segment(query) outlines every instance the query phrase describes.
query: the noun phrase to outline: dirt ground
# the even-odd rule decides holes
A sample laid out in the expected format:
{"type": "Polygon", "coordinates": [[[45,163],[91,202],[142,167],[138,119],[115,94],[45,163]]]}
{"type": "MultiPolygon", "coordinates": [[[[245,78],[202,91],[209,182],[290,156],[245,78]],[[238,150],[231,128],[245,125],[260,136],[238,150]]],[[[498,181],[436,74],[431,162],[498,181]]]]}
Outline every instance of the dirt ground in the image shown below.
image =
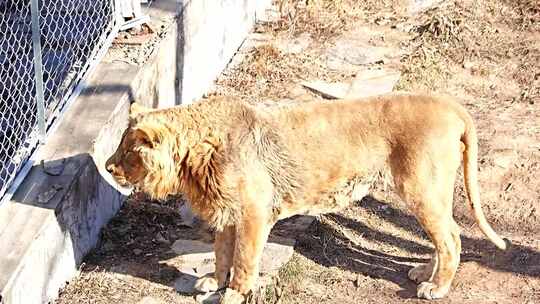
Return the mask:
{"type": "MultiPolygon", "coordinates": [[[[540,99],[540,6],[536,0],[454,0],[419,14],[410,14],[397,1],[373,0],[362,1],[342,0],[295,1],[285,1],[281,19],[258,23],[252,38],[252,48],[246,47],[217,82],[213,94],[227,94],[243,97],[255,103],[280,102],[311,94],[313,99],[320,96],[297,85],[304,80],[323,80],[329,82],[345,82],[366,69],[390,68],[402,71],[397,90],[446,92],[459,98],[475,119],[480,140],[480,182],[484,212],[495,230],[512,242],[512,246],[504,252],[497,249],[481,235],[466,204],[461,176],[456,184],[454,210],[456,220],[462,227],[463,250],[459,269],[450,294],[437,303],[540,303],[540,99]],[[341,49],[351,44],[367,46],[384,53],[384,58],[360,63],[337,59],[328,50],[341,54],[351,52],[341,49]]],[[[379,188],[376,192],[342,212],[319,217],[304,234],[299,235],[292,260],[285,266],[263,296],[266,303],[409,303],[424,302],[415,298],[416,286],[406,277],[407,270],[418,263],[426,262],[432,250],[432,246],[404,205],[390,189],[379,188]]],[[[128,200],[118,215],[104,229],[101,243],[85,260],[79,277],[66,286],[56,303],[195,303],[192,297],[178,294],[172,286],[177,274],[175,255],[170,251],[171,242],[179,238],[212,238],[203,229],[184,227],[178,219],[178,202],[157,203],[135,195],[128,200]]]]}

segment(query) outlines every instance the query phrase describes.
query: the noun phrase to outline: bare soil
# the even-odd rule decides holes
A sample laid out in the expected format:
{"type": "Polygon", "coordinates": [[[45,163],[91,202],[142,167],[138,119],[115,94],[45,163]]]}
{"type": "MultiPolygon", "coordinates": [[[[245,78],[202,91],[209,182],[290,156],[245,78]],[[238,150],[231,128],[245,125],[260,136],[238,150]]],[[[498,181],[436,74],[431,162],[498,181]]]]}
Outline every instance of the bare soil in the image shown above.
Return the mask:
{"type": "MultiPolygon", "coordinates": [[[[536,0],[463,0],[447,1],[439,7],[411,16],[395,1],[320,0],[308,2],[286,1],[281,18],[258,24],[250,40],[217,83],[213,94],[227,94],[243,97],[255,103],[279,102],[321,97],[297,85],[302,80],[348,81],[361,69],[384,67],[398,68],[403,74],[397,88],[412,91],[434,91],[454,95],[466,106],[476,121],[480,142],[480,182],[484,212],[494,229],[513,243],[507,251],[499,251],[481,235],[466,204],[461,175],[456,182],[454,210],[456,221],[463,227],[461,264],[449,295],[437,303],[540,303],[540,100],[540,7],[536,0]],[[329,68],[327,50],[355,37],[368,45],[388,48],[396,51],[382,60],[361,65],[344,64],[341,68],[329,68]]],[[[405,275],[412,266],[428,261],[432,246],[404,204],[390,189],[381,188],[373,194],[340,213],[322,216],[303,234],[299,235],[293,259],[283,268],[263,297],[267,303],[370,303],[422,302],[415,298],[416,286],[405,275]]],[[[178,218],[178,202],[157,203],[133,196],[104,230],[101,243],[86,259],[79,276],[62,291],[57,303],[192,303],[194,298],[178,294],[172,286],[177,274],[175,255],[170,251],[170,244],[179,238],[212,238],[204,229],[183,227],[178,218]]]]}

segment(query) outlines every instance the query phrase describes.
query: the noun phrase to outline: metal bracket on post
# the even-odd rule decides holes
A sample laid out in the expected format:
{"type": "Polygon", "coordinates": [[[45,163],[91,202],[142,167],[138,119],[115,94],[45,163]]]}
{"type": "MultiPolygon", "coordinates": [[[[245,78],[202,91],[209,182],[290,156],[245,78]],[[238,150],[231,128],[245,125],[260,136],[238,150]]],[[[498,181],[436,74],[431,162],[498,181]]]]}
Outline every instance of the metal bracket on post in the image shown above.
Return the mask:
{"type": "Polygon", "coordinates": [[[31,0],[31,18],[32,40],[33,53],[34,57],[33,59],[35,76],[36,101],[37,103],[37,115],[39,135],[39,140],[42,145],[45,141],[46,133],[45,110],[43,79],[43,72],[41,42],[40,38],[39,13],[39,9],[38,0],[31,0]]]}

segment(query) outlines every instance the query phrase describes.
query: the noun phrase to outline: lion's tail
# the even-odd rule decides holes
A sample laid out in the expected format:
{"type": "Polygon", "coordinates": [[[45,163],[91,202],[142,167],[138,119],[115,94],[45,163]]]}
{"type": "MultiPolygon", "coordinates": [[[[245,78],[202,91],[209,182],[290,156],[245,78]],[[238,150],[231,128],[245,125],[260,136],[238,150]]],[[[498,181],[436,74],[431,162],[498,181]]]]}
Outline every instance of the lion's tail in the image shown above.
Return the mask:
{"type": "Polygon", "coordinates": [[[465,131],[460,140],[465,144],[465,149],[463,153],[464,165],[464,182],[468,197],[470,203],[474,213],[474,216],[481,230],[487,238],[491,240],[497,247],[503,250],[507,247],[505,242],[492,228],[487,221],[481,207],[477,173],[478,173],[477,157],[478,153],[478,141],[475,127],[472,118],[466,111],[466,110],[460,107],[461,113],[466,126],[465,131]]]}

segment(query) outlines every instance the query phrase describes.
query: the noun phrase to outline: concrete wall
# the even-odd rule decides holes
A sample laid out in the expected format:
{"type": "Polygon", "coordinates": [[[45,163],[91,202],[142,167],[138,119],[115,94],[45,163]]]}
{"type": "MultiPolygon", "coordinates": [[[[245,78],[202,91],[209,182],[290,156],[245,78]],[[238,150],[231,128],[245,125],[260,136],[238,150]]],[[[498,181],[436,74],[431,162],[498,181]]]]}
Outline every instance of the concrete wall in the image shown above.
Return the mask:
{"type": "Polygon", "coordinates": [[[177,68],[179,76],[179,91],[181,103],[189,104],[194,100],[201,97],[211,87],[213,82],[229,62],[242,43],[253,26],[258,16],[262,15],[265,9],[270,6],[272,0],[188,0],[183,2],[183,8],[180,13],[178,22],[179,46],[177,56],[177,68]]]}

